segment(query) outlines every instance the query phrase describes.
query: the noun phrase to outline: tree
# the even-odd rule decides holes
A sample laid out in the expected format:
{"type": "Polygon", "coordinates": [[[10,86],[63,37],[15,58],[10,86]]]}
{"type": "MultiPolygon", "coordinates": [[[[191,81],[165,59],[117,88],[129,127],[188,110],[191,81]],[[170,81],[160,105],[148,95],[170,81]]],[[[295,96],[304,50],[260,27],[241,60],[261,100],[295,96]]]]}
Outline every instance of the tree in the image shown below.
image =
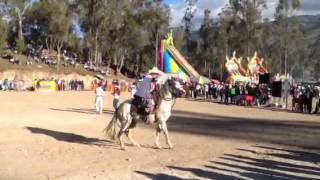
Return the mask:
{"type": "Polygon", "coordinates": [[[7,35],[7,21],[6,23],[0,15],[0,33],[1,31],[0,40],[0,55],[3,51],[3,49],[6,43],[7,35]]]}
{"type": "Polygon", "coordinates": [[[79,20],[82,30],[85,34],[85,45],[90,51],[88,59],[93,60],[98,66],[102,56],[111,64],[117,67],[116,69],[118,73],[124,65],[131,66],[137,71],[141,71],[143,66],[147,68],[154,65],[154,59],[157,46],[156,39],[159,34],[163,33],[167,30],[169,18],[169,11],[160,0],[137,0],[133,1],[103,0],[77,0],[75,4],[74,12],[79,15],[79,20]]]}
{"type": "MultiPolygon", "coordinates": [[[[144,63],[146,69],[156,65],[157,67],[155,56],[158,56],[157,52],[157,48],[160,44],[156,40],[165,35],[169,31],[168,26],[169,28],[169,11],[168,7],[164,6],[162,2],[157,0],[153,0],[151,1],[144,1],[144,4],[138,8],[141,11],[136,14],[138,24],[139,24],[142,31],[141,37],[144,39],[145,44],[140,54],[140,66],[144,63]]],[[[140,71],[143,68],[139,67],[140,71]]]]}
{"type": "Polygon", "coordinates": [[[210,76],[211,72],[211,68],[216,64],[214,60],[214,52],[215,38],[214,33],[215,35],[214,28],[214,24],[213,20],[211,16],[211,11],[208,9],[207,8],[204,12],[204,18],[199,31],[202,43],[201,48],[201,52],[199,55],[201,58],[200,66],[202,67],[206,67],[204,69],[204,73],[208,73],[210,76]]]}
{"type": "Polygon", "coordinates": [[[17,22],[17,27],[16,25],[17,32],[16,45],[18,49],[18,50],[20,54],[23,50],[25,45],[24,46],[23,27],[23,22],[25,14],[28,9],[31,5],[32,4],[32,0],[1,0],[0,2],[4,3],[6,5],[9,12],[16,20],[17,22]]]}
{"type": "Polygon", "coordinates": [[[195,5],[197,2],[197,0],[185,0],[186,6],[186,8],[182,22],[183,22],[185,33],[186,47],[187,53],[186,53],[188,57],[190,57],[192,60],[192,56],[196,54],[195,53],[191,53],[197,48],[197,42],[193,41],[191,37],[194,24],[193,23],[193,19],[195,15],[196,11],[196,9],[195,5]]]}
{"type": "Polygon", "coordinates": [[[284,74],[288,74],[288,57],[290,45],[292,45],[292,41],[294,41],[296,36],[294,36],[295,32],[300,31],[295,17],[294,16],[297,10],[299,9],[300,5],[300,1],[298,0],[279,0],[278,3],[276,10],[275,16],[275,20],[277,27],[277,39],[279,42],[279,47],[280,51],[279,56],[279,69],[280,73],[284,72],[284,74]]]}
{"type": "Polygon", "coordinates": [[[311,70],[312,76],[314,79],[315,80],[320,80],[320,73],[319,75],[320,69],[320,35],[318,35],[318,36],[315,43],[311,46],[310,52],[310,56],[307,58],[311,60],[310,61],[304,64],[308,64],[311,65],[311,70]]]}
{"type": "Polygon", "coordinates": [[[258,30],[257,31],[258,26],[261,22],[261,17],[262,19],[261,13],[264,8],[266,8],[266,4],[265,0],[229,0],[229,3],[232,10],[234,19],[237,24],[237,29],[241,34],[245,34],[245,36],[242,36],[242,41],[246,43],[246,47],[244,50],[245,54],[248,56],[254,53],[256,50],[258,38],[257,36],[258,30]]]}
{"type": "Polygon", "coordinates": [[[55,50],[57,51],[57,72],[59,69],[61,58],[61,51],[69,37],[69,35],[72,30],[72,15],[70,11],[69,5],[66,1],[62,0],[49,0],[47,1],[42,1],[36,2],[27,15],[28,19],[26,21],[30,27],[28,31],[32,32],[36,31],[35,34],[41,38],[46,40],[39,41],[51,52],[55,50]]]}
{"type": "Polygon", "coordinates": [[[230,54],[232,51],[237,46],[233,45],[238,41],[235,41],[235,33],[236,35],[235,27],[236,23],[235,22],[235,17],[232,10],[230,6],[226,6],[226,7],[222,9],[222,12],[218,14],[218,21],[216,24],[216,29],[215,33],[216,41],[216,45],[215,50],[216,48],[216,54],[217,58],[216,59],[216,63],[219,67],[218,66],[219,72],[218,70],[217,74],[220,74],[220,80],[223,80],[223,76],[225,59],[226,55],[230,54]]]}
{"type": "Polygon", "coordinates": [[[68,37],[70,31],[72,20],[71,12],[69,10],[68,4],[63,0],[56,0],[54,1],[50,1],[46,3],[48,10],[49,14],[48,15],[49,22],[48,27],[48,36],[47,41],[53,45],[57,51],[57,71],[59,71],[60,62],[61,58],[61,50],[68,37]]]}

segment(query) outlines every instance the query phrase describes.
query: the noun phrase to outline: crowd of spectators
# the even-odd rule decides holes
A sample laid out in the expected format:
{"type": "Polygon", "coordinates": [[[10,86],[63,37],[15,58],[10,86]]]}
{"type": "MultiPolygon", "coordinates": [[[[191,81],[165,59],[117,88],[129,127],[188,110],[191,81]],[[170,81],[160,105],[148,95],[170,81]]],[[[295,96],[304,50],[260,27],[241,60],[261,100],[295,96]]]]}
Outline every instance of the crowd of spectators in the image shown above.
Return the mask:
{"type": "MultiPolygon", "coordinates": [[[[273,106],[278,107],[282,105],[285,108],[286,94],[283,89],[273,89],[272,84],[237,83],[233,84],[225,83],[210,83],[202,85],[198,83],[192,83],[188,84],[185,84],[185,89],[188,91],[186,97],[196,99],[203,99],[207,101],[222,103],[228,105],[248,106],[267,107],[273,106]],[[283,95],[275,96],[273,91],[278,91],[283,95]]],[[[288,106],[291,105],[293,111],[304,113],[316,113],[319,111],[320,101],[320,96],[318,87],[308,85],[302,86],[295,86],[297,85],[289,87],[288,97],[290,95],[292,96],[287,98],[293,101],[288,103],[288,106]]]]}
{"type": "Polygon", "coordinates": [[[256,105],[260,107],[262,105],[266,105],[270,98],[269,97],[270,92],[268,86],[264,85],[250,84],[237,83],[233,85],[226,83],[212,83],[201,85],[197,83],[191,83],[188,87],[188,92],[187,96],[191,98],[197,99],[201,95],[205,100],[209,101],[220,102],[225,104],[244,105],[249,106],[256,105]]]}
{"type": "Polygon", "coordinates": [[[37,89],[41,88],[41,82],[44,81],[49,82],[54,82],[57,91],[84,91],[85,89],[85,85],[83,80],[74,80],[68,81],[61,79],[42,79],[35,79],[34,84],[35,87],[33,88],[37,89]]]}
{"type": "Polygon", "coordinates": [[[292,110],[297,112],[304,113],[316,113],[319,111],[320,101],[320,89],[314,86],[308,85],[301,85],[297,86],[292,86],[290,89],[290,94],[292,97],[292,110]],[[313,112],[314,98],[315,100],[315,109],[313,112]]]}
{"type": "Polygon", "coordinates": [[[21,80],[11,80],[7,79],[1,80],[0,78],[0,91],[10,91],[14,90],[15,91],[21,91],[26,90],[25,81],[21,80]]]}

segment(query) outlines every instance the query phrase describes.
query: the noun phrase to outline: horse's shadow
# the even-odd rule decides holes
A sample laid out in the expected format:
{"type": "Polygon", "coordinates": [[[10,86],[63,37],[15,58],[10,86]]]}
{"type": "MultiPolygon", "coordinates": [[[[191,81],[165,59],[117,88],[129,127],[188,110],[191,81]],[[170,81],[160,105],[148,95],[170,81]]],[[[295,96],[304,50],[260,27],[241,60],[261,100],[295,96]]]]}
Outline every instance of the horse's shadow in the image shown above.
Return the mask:
{"type": "MultiPolygon", "coordinates": [[[[75,143],[87,145],[92,145],[106,147],[106,146],[110,147],[114,147],[116,150],[119,145],[119,144],[116,140],[114,141],[96,138],[91,138],[80,135],[79,134],[69,133],[57,131],[46,129],[34,127],[25,127],[25,129],[29,130],[31,133],[36,134],[40,134],[48,136],[53,138],[57,140],[58,141],[62,141],[70,143],[75,143]]],[[[140,145],[140,147],[136,147],[133,145],[129,143],[125,143],[127,147],[138,148],[152,149],[159,150],[156,146],[148,145],[140,145]]],[[[162,147],[161,149],[170,149],[168,148],[162,147]]],[[[119,146],[119,150],[121,150],[120,148],[119,146]]]]}
{"type": "Polygon", "coordinates": [[[40,134],[49,136],[57,140],[58,141],[62,141],[70,143],[75,143],[88,145],[105,146],[112,146],[113,142],[112,141],[96,138],[90,138],[80,135],[72,133],[61,132],[52,130],[34,127],[24,127],[32,133],[35,134],[40,134]]]}
{"type": "MultiPolygon", "coordinates": [[[[142,144],[144,145],[140,145],[140,148],[150,149],[159,150],[168,150],[171,148],[167,147],[163,147],[159,148],[154,145],[142,144]]],[[[134,145],[128,144],[125,145],[133,146],[134,145]]]]}
{"type": "MultiPolygon", "coordinates": [[[[97,114],[96,110],[94,109],[77,108],[68,108],[62,109],[52,108],[48,108],[51,110],[55,111],[70,112],[78,113],[87,114],[97,114]]],[[[115,110],[108,109],[103,110],[103,113],[108,114],[109,114],[113,115],[114,111],[115,110]]]]}

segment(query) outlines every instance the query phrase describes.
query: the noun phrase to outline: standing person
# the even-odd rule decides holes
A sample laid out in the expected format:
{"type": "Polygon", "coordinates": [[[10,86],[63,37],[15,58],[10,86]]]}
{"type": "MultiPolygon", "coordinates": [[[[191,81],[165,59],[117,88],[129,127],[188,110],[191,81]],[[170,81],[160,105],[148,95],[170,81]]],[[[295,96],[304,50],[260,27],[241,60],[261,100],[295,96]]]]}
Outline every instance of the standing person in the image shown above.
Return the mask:
{"type": "Polygon", "coordinates": [[[204,86],[205,96],[205,100],[208,100],[209,98],[209,84],[205,84],[204,86]]]}
{"type": "Polygon", "coordinates": [[[233,85],[231,86],[230,87],[230,94],[231,104],[237,104],[235,103],[236,91],[236,87],[237,86],[233,85]]]}
{"type": "Polygon", "coordinates": [[[306,103],[307,109],[307,113],[311,113],[312,109],[312,103],[313,95],[313,91],[311,87],[310,86],[309,84],[308,87],[306,89],[306,94],[305,92],[306,98],[306,103]]]}
{"type": "Polygon", "coordinates": [[[317,114],[319,112],[320,104],[320,88],[319,86],[317,90],[316,88],[316,95],[318,99],[318,101],[316,105],[316,107],[314,113],[315,114],[317,114]]]}
{"type": "Polygon", "coordinates": [[[255,85],[254,89],[254,93],[255,97],[254,97],[256,105],[259,107],[261,106],[261,100],[262,94],[259,83],[258,85],[255,85]]]}
{"type": "Polygon", "coordinates": [[[219,92],[220,98],[220,102],[223,102],[224,100],[224,92],[225,90],[224,89],[225,87],[223,82],[220,86],[219,84],[219,92]]]}
{"type": "Polygon", "coordinates": [[[96,94],[95,104],[96,110],[97,113],[102,114],[103,108],[103,104],[104,100],[105,92],[103,88],[103,84],[104,85],[101,81],[98,85],[98,86],[95,92],[96,94]]]}
{"type": "Polygon", "coordinates": [[[197,83],[196,86],[194,93],[194,99],[198,99],[197,98],[199,95],[201,91],[201,87],[199,83],[197,83]]]}
{"type": "Polygon", "coordinates": [[[195,86],[194,88],[192,81],[189,85],[189,97],[192,98],[194,97],[194,92],[195,86]]]}
{"type": "Polygon", "coordinates": [[[224,102],[227,106],[229,103],[229,93],[230,95],[229,91],[230,89],[229,88],[229,84],[225,84],[224,89],[224,102]]]}
{"type": "Polygon", "coordinates": [[[112,93],[114,97],[113,102],[113,106],[116,111],[120,105],[120,90],[119,85],[115,85],[114,88],[114,89],[113,93],[112,93]]]}

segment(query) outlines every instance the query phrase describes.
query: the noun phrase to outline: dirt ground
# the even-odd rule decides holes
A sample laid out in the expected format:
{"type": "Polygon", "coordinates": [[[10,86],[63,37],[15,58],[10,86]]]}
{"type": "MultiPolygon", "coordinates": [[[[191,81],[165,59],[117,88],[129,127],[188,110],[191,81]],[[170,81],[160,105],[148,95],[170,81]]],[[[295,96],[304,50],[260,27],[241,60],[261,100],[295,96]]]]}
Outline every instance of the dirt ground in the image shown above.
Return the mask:
{"type": "MultiPolygon", "coordinates": [[[[29,92],[0,92],[0,179],[24,180],[61,179],[87,180],[92,179],[213,179],[320,179],[320,116],[299,114],[276,110],[229,106],[206,102],[180,99],[176,102],[173,114],[169,122],[168,126],[174,149],[154,149],[154,127],[140,123],[133,132],[133,136],[143,146],[139,148],[128,145],[126,152],[119,149],[119,145],[105,137],[102,131],[111,118],[113,112],[112,105],[112,97],[107,94],[104,115],[96,114],[93,107],[94,99],[94,92],[33,93],[29,92]]],[[[126,94],[122,100],[130,95],[126,94]]],[[[164,141],[161,142],[166,147],[164,141]]]]}

